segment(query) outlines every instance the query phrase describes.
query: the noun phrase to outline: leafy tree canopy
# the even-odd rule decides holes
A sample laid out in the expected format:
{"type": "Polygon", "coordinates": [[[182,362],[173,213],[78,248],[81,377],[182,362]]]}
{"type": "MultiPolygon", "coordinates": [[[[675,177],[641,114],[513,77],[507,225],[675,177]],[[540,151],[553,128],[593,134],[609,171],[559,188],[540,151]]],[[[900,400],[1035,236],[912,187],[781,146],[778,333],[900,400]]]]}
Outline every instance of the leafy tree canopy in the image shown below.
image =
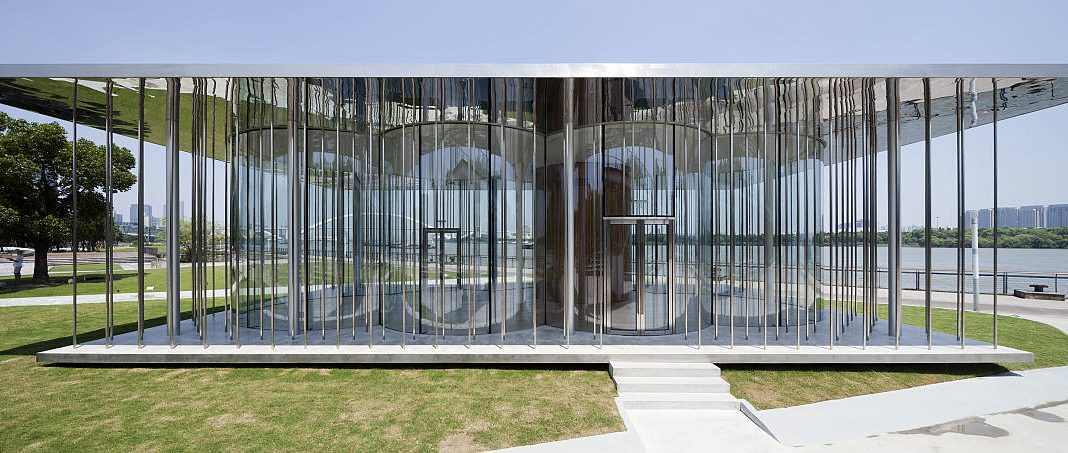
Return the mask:
{"type": "MultiPolygon", "coordinates": [[[[103,220],[112,213],[106,206],[104,190],[106,174],[106,148],[84,139],[79,139],[75,149],[78,167],[76,180],[72,177],[71,144],[64,129],[57,123],[36,123],[14,118],[0,111],[0,243],[30,246],[36,250],[34,280],[47,280],[47,254],[49,249],[71,241],[72,182],[76,182],[78,193],[79,242],[97,243],[104,235],[103,220]]],[[[135,164],[134,155],[125,147],[112,146],[112,194],[129,190],[136,182],[136,177],[131,171],[135,164]]]]}

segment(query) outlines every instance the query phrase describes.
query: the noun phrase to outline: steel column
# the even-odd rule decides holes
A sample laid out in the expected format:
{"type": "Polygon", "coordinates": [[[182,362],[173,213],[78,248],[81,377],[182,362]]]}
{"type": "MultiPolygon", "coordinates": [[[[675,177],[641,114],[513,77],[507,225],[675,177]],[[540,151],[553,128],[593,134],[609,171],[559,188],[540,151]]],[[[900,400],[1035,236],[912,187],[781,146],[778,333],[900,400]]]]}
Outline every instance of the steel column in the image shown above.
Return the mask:
{"type": "Polygon", "coordinates": [[[565,289],[565,317],[564,328],[565,344],[570,345],[573,326],[575,295],[575,217],[574,156],[574,121],[573,114],[574,78],[566,78],[564,82],[564,95],[565,109],[564,128],[565,136],[564,151],[566,187],[565,220],[565,289]]]}
{"type": "Polygon", "coordinates": [[[167,317],[168,331],[171,348],[175,346],[175,337],[180,334],[180,264],[179,260],[180,248],[180,184],[179,167],[180,163],[179,98],[181,83],[179,78],[168,78],[165,114],[166,128],[166,186],[167,190],[166,229],[166,268],[167,317]]]}
{"type": "Polygon", "coordinates": [[[887,142],[888,202],[887,206],[889,222],[888,243],[888,334],[895,337],[895,346],[900,341],[901,288],[901,272],[900,213],[901,209],[900,190],[900,113],[899,78],[887,78],[886,83],[887,127],[887,142]]]}

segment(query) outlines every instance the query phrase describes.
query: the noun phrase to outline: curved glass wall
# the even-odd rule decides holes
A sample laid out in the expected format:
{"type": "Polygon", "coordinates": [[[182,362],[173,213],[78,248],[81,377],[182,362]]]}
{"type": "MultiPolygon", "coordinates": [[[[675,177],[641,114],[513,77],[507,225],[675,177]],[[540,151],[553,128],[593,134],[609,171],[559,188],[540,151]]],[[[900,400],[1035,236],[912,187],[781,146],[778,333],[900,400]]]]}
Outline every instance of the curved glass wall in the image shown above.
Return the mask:
{"type": "MultiPolygon", "coordinates": [[[[0,101],[105,130],[104,149],[112,149],[115,134],[138,137],[135,221],[121,225],[143,251],[154,249],[167,279],[163,286],[138,286],[138,294],[166,290],[167,344],[603,344],[829,344],[897,344],[901,339],[901,173],[904,144],[926,145],[923,154],[912,153],[912,170],[931,167],[931,138],[956,133],[958,228],[966,223],[966,130],[1066,102],[1063,78],[463,78],[12,78],[0,80],[0,101]],[[879,290],[886,274],[888,318],[881,319],[879,290]],[[878,253],[884,219],[888,241],[885,257],[878,253]],[[148,203],[164,203],[162,218],[154,217],[148,203]],[[163,144],[161,157],[140,149],[163,144]]],[[[121,223],[84,206],[115,211],[114,197],[130,196],[107,177],[102,188],[77,191],[85,219],[73,208],[71,243],[94,240],[93,225],[121,223]]],[[[964,236],[959,233],[957,271],[924,281],[955,285],[960,308],[965,306],[964,236]]],[[[144,305],[139,305],[136,344],[161,343],[159,333],[145,336],[144,305]]],[[[105,235],[105,261],[112,260],[116,238],[105,235]]],[[[111,344],[114,318],[106,316],[104,344],[111,344]]],[[[929,327],[910,337],[941,342],[929,327]]],[[[965,339],[964,316],[959,316],[955,341],[965,339]]],[[[138,253],[139,268],[150,254],[138,253]]]]}
{"type": "Polygon", "coordinates": [[[376,338],[388,342],[534,342],[539,333],[547,342],[600,342],[605,335],[691,335],[703,330],[715,337],[733,327],[742,335],[816,322],[821,315],[812,238],[819,228],[817,189],[824,161],[817,89],[801,80],[655,78],[523,79],[408,78],[382,79],[323,78],[319,79],[238,79],[233,124],[233,283],[240,324],[267,335],[376,338]]]}

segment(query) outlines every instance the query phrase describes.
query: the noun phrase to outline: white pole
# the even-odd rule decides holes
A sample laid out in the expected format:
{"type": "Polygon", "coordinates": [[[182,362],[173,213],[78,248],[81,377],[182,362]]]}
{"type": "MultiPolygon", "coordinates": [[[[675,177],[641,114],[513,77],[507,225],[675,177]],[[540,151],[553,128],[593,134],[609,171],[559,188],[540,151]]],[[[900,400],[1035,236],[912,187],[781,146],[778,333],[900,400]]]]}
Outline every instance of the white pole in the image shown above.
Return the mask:
{"type": "Polygon", "coordinates": [[[972,250],[973,272],[972,290],[973,296],[973,311],[979,311],[979,296],[978,283],[980,274],[979,273],[979,246],[978,221],[977,223],[978,211],[972,218],[971,224],[972,230],[972,250]]]}

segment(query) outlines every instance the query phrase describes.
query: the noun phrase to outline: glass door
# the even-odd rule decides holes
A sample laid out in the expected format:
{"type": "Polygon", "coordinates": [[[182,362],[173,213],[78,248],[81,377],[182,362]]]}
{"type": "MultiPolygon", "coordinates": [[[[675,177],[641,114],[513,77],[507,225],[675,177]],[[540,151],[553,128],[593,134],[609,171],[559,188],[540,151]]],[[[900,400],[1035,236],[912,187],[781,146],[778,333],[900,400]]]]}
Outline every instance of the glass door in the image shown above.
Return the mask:
{"type": "Polygon", "coordinates": [[[418,312],[425,333],[445,335],[464,328],[470,318],[463,295],[464,288],[461,269],[463,265],[459,251],[460,237],[460,230],[456,228],[423,228],[421,247],[421,253],[424,258],[424,264],[421,268],[420,280],[425,287],[421,294],[421,308],[418,312]]]}
{"type": "Polygon", "coordinates": [[[658,217],[647,218],[635,217],[623,218],[605,218],[605,311],[604,318],[608,333],[617,334],[657,335],[671,333],[674,329],[674,279],[673,264],[674,236],[673,219],[658,217]]]}

